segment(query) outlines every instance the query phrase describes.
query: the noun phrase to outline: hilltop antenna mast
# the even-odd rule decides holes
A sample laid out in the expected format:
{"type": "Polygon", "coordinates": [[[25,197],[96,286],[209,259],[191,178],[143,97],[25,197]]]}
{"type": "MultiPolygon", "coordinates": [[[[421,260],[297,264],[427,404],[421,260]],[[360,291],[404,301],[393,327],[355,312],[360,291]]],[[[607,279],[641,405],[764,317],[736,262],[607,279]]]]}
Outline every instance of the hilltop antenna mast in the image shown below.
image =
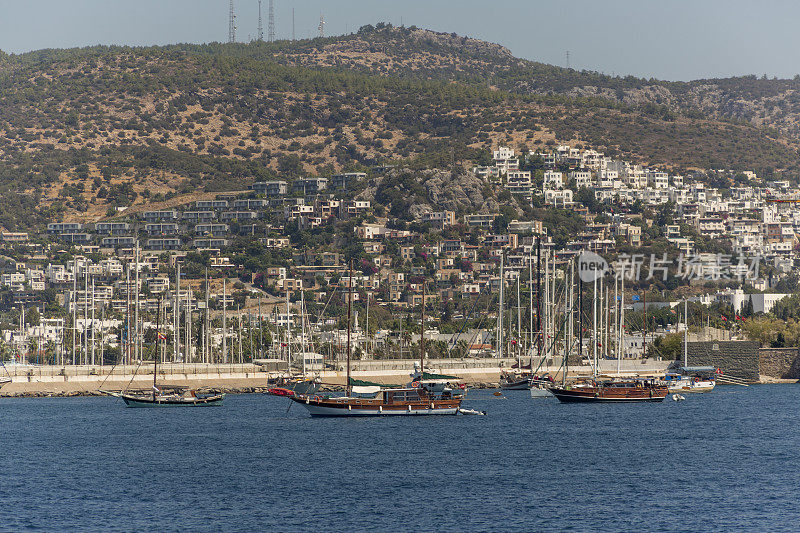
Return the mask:
{"type": "Polygon", "coordinates": [[[261,10],[262,4],[261,0],[259,0],[258,3],[258,23],[257,38],[259,41],[263,41],[263,32],[262,15],[261,10]]]}
{"type": "Polygon", "coordinates": [[[320,37],[324,37],[324,27],[325,23],[324,16],[321,12],[320,17],[320,21],[318,27],[318,36],[320,37]]]}
{"type": "Polygon", "coordinates": [[[274,4],[273,0],[269,0],[268,28],[268,42],[275,42],[275,32],[274,9],[274,4]]]}
{"type": "Polygon", "coordinates": [[[566,51],[566,68],[569,69],[570,69],[570,52],[568,51],[566,51]]]}
{"type": "Polygon", "coordinates": [[[236,27],[235,24],[235,17],[234,4],[233,0],[229,0],[229,22],[228,43],[234,43],[236,39],[235,36],[236,27]]]}
{"type": "Polygon", "coordinates": [[[295,41],[295,10],[293,6],[292,11],[292,41],[295,41]]]}

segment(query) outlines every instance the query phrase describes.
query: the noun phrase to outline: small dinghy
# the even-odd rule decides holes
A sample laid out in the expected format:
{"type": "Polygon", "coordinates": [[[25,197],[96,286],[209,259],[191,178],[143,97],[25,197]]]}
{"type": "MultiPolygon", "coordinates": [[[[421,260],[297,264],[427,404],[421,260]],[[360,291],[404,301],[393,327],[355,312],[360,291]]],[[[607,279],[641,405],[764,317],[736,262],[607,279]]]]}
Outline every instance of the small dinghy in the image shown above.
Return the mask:
{"type": "Polygon", "coordinates": [[[459,408],[458,413],[458,414],[467,415],[486,415],[486,411],[481,411],[470,409],[459,408]]]}

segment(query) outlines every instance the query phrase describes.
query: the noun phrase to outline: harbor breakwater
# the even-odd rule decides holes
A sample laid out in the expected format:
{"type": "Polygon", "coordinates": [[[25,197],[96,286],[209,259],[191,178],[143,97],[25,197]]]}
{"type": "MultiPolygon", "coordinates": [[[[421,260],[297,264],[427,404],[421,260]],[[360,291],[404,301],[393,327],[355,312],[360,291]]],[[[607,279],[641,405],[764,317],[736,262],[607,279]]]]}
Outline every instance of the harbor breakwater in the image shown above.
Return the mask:
{"type": "MultiPolygon", "coordinates": [[[[12,379],[0,389],[0,396],[73,396],[128,389],[149,390],[153,384],[153,364],[119,366],[54,366],[6,365],[4,370],[0,369],[0,376],[12,379]]],[[[159,365],[156,381],[159,385],[193,388],[211,388],[233,392],[262,392],[267,390],[269,380],[286,374],[277,360],[260,364],[220,364],[164,363],[159,365]]],[[[427,371],[455,376],[471,387],[492,387],[498,384],[501,371],[511,369],[517,359],[477,358],[429,360],[425,362],[427,371]]],[[[351,365],[352,378],[390,385],[407,384],[417,359],[375,360],[354,361],[351,365]]],[[[668,362],[631,360],[622,362],[621,369],[625,374],[656,375],[663,374],[668,362]]],[[[345,385],[347,371],[340,362],[332,367],[318,373],[323,383],[332,387],[345,385]]],[[[557,358],[541,362],[534,360],[534,367],[540,373],[549,372],[557,375],[562,362],[557,358]]],[[[603,360],[599,366],[600,373],[614,373],[618,367],[615,360],[603,360]]],[[[576,366],[569,369],[569,376],[592,374],[591,366],[576,366]]]]}

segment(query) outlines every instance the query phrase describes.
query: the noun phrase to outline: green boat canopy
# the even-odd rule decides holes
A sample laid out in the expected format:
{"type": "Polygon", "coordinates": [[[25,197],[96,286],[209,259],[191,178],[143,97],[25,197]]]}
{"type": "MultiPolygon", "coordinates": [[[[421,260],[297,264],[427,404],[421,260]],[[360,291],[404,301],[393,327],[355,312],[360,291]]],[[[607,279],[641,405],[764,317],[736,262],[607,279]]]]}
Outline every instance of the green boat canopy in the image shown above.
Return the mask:
{"type": "Polygon", "coordinates": [[[461,378],[454,376],[441,374],[437,374],[425,372],[423,372],[423,380],[432,379],[441,379],[456,380],[460,380],[461,378]]]}
{"type": "Polygon", "coordinates": [[[368,381],[355,379],[351,377],[349,381],[349,385],[351,386],[372,387],[376,386],[381,387],[387,387],[391,385],[382,384],[368,381]]]}

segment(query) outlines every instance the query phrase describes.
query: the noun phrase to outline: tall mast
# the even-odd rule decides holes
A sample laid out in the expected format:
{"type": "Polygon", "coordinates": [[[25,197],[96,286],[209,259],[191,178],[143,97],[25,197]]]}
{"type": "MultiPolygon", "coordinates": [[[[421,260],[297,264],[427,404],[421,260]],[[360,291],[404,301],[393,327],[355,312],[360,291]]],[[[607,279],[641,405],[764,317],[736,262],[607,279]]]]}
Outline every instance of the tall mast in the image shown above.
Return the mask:
{"type": "Polygon", "coordinates": [[[607,296],[605,292],[603,277],[602,279],[601,277],[599,285],[599,294],[598,298],[599,314],[598,333],[600,341],[598,349],[598,361],[604,359],[606,356],[606,316],[607,296]]]}
{"type": "Polygon", "coordinates": [[[125,364],[130,364],[130,342],[131,338],[130,329],[130,279],[130,262],[128,262],[126,272],[126,325],[125,332],[126,336],[125,343],[125,364]]]}
{"type": "Polygon", "coordinates": [[[285,280],[286,286],[286,331],[287,363],[288,367],[291,373],[291,331],[290,308],[290,300],[289,295],[288,280],[285,280]]]}
{"type": "Polygon", "coordinates": [[[263,332],[262,309],[261,304],[262,298],[259,293],[258,306],[258,312],[259,334],[259,357],[263,359],[263,332]]]}
{"type": "Polygon", "coordinates": [[[176,278],[175,291],[173,315],[174,356],[173,358],[173,362],[177,362],[180,354],[180,316],[180,265],[176,256],[175,260],[176,262],[176,278]]]}
{"type": "Polygon", "coordinates": [[[521,323],[522,319],[520,295],[520,279],[518,275],[516,284],[517,300],[517,343],[516,347],[518,362],[518,366],[521,370],[522,365],[521,360],[521,355],[520,351],[521,345],[521,323]]]}
{"type": "Polygon", "coordinates": [[[203,327],[203,357],[204,363],[209,363],[210,355],[208,352],[209,342],[209,289],[208,270],[206,267],[205,272],[205,313],[203,327]]]}
{"type": "Polygon", "coordinates": [[[96,325],[95,320],[95,277],[93,273],[92,277],[91,292],[91,345],[91,364],[95,366],[95,347],[96,343],[95,334],[96,325]]]}
{"type": "Polygon", "coordinates": [[[582,281],[580,277],[580,266],[576,281],[577,287],[578,321],[579,345],[579,357],[581,361],[583,358],[583,312],[582,285],[582,281]]]}
{"type": "MultiPolygon", "coordinates": [[[[570,329],[572,329],[573,315],[573,304],[574,286],[572,286],[575,277],[574,274],[574,262],[570,261],[570,270],[569,281],[571,288],[571,293],[569,298],[570,306],[569,314],[570,324],[570,329]]],[[[568,371],[568,366],[569,354],[571,350],[571,344],[570,344],[567,352],[564,356],[564,371],[562,377],[562,385],[566,383],[566,379],[568,371]]],[[[578,292],[578,297],[580,300],[580,289],[578,292]]]]}
{"type": "Polygon", "coordinates": [[[227,340],[227,321],[226,312],[227,304],[226,285],[227,275],[223,279],[223,334],[222,338],[223,344],[223,363],[228,363],[227,340]]]}
{"type": "Polygon", "coordinates": [[[422,288],[421,322],[420,343],[420,376],[419,380],[421,385],[424,375],[424,366],[425,344],[425,282],[423,279],[422,288]]]}
{"type": "Polygon", "coordinates": [[[593,351],[593,357],[594,367],[593,374],[595,378],[597,374],[598,357],[597,350],[597,315],[598,311],[597,306],[597,278],[595,277],[593,281],[593,329],[592,333],[593,351]]]}
{"type": "Polygon", "coordinates": [[[542,332],[541,309],[541,237],[537,235],[537,261],[536,284],[536,306],[537,328],[537,354],[541,363],[542,351],[542,332]]]}
{"type": "Polygon", "coordinates": [[[646,295],[647,291],[646,288],[643,292],[643,350],[642,354],[644,358],[646,356],[647,342],[647,316],[646,295]]]}
{"type": "Polygon", "coordinates": [[[684,318],[685,322],[684,333],[684,367],[688,367],[688,299],[684,298],[684,318]]]}
{"type": "Polygon", "coordinates": [[[370,295],[369,291],[365,291],[366,297],[366,308],[365,331],[365,345],[364,347],[365,353],[369,354],[369,305],[370,295]]]}
{"type": "Polygon", "coordinates": [[[533,258],[532,247],[529,256],[529,344],[526,344],[526,348],[530,348],[527,352],[531,354],[531,370],[533,370],[532,358],[533,336],[534,329],[533,316],[533,265],[533,258]]]}
{"type": "Polygon", "coordinates": [[[352,309],[353,287],[352,258],[349,265],[348,292],[348,303],[347,326],[347,342],[346,365],[346,395],[349,396],[351,391],[350,382],[350,377],[351,371],[350,367],[351,353],[351,317],[352,309]]]}
{"type": "Polygon", "coordinates": [[[624,305],[625,297],[624,276],[621,281],[621,289],[620,312],[620,360],[625,356],[625,309],[624,305]]]}
{"type": "Polygon", "coordinates": [[[305,332],[305,321],[304,296],[304,292],[301,288],[301,307],[300,311],[301,327],[301,340],[302,362],[302,369],[304,378],[306,374],[306,355],[305,332]]]}
{"type": "Polygon", "coordinates": [[[184,359],[183,357],[184,362],[189,362],[190,360],[192,337],[192,319],[191,304],[192,290],[190,285],[187,289],[185,313],[186,321],[185,328],[184,359]]]}
{"type": "Polygon", "coordinates": [[[549,278],[550,274],[549,265],[549,254],[546,250],[545,256],[544,273],[544,290],[543,313],[543,354],[546,361],[549,356],[549,329],[550,323],[549,319],[550,311],[549,305],[550,293],[550,285],[549,278]]]}
{"type": "Polygon", "coordinates": [[[78,277],[77,259],[74,259],[73,266],[73,316],[73,324],[72,347],[72,364],[76,366],[77,337],[77,275],[78,277]]]}
{"type": "Polygon", "coordinates": [[[617,362],[617,374],[620,374],[621,370],[622,346],[623,341],[622,318],[622,310],[624,303],[623,301],[624,297],[624,288],[622,288],[623,299],[619,299],[618,288],[618,283],[624,286],[624,278],[615,276],[615,294],[614,298],[615,304],[616,334],[617,362]]]}
{"type": "Polygon", "coordinates": [[[153,386],[153,398],[155,401],[155,397],[157,389],[156,385],[157,373],[157,365],[159,356],[160,342],[161,338],[160,327],[161,303],[161,296],[159,296],[157,302],[157,324],[156,333],[157,337],[156,342],[156,349],[154,355],[154,363],[153,386]]]}
{"type": "Polygon", "coordinates": [[[137,238],[135,250],[135,294],[134,327],[134,333],[133,337],[134,343],[134,357],[136,360],[140,360],[139,346],[140,348],[139,337],[140,337],[139,333],[139,295],[140,291],[139,278],[139,243],[137,238]]]}
{"type": "Polygon", "coordinates": [[[253,322],[250,310],[248,310],[248,328],[250,348],[250,352],[251,364],[255,358],[254,346],[253,341],[253,334],[252,330],[253,322]]]}
{"type": "Polygon", "coordinates": [[[84,325],[83,329],[84,333],[84,364],[89,364],[89,338],[87,326],[89,319],[89,293],[88,270],[88,258],[86,259],[84,271],[84,280],[85,284],[84,291],[84,325]]]}
{"type": "MultiPolygon", "coordinates": [[[[500,291],[497,328],[498,353],[498,357],[501,361],[502,366],[503,351],[504,346],[503,323],[504,301],[504,251],[501,251],[500,274],[499,285],[500,283],[499,291],[500,291]]],[[[424,283],[423,285],[423,294],[424,292],[424,283]]],[[[424,315],[424,309],[423,311],[423,317],[424,315]]]]}
{"type": "Polygon", "coordinates": [[[100,338],[100,348],[99,363],[102,368],[104,361],[104,351],[105,329],[105,304],[101,308],[100,338]]]}
{"type": "Polygon", "coordinates": [[[611,317],[610,314],[611,302],[610,287],[606,286],[605,309],[605,344],[603,352],[604,356],[608,357],[614,354],[611,351],[611,336],[610,321],[611,317]]]}

